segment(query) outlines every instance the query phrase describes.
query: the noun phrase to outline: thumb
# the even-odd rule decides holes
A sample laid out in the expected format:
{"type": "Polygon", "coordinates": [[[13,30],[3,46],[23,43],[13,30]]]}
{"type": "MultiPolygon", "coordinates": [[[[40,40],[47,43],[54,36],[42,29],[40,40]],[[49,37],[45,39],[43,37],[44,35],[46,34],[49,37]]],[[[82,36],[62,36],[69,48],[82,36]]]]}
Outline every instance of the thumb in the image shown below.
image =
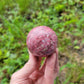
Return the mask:
{"type": "Polygon", "coordinates": [[[56,76],[55,76],[57,72],[58,66],[59,66],[58,63],[58,59],[57,52],[58,54],[57,50],[57,48],[55,53],[52,53],[54,54],[49,57],[47,57],[46,65],[45,70],[45,78],[50,80],[51,82],[52,78],[54,80],[56,76]]]}

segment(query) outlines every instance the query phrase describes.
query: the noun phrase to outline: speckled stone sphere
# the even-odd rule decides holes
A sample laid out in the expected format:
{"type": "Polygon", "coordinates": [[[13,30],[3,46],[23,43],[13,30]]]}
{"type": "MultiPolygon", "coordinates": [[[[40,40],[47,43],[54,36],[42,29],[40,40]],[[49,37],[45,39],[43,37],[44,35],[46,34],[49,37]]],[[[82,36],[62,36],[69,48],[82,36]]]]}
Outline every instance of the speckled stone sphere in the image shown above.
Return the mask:
{"type": "Polygon", "coordinates": [[[54,31],[48,27],[46,26],[39,26],[34,28],[33,28],[29,33],[27,37],[27,41],[25,42],[27,42],[27,46],[30,51],[34,56],[45,57],[50,55],[54,53],[56,49],[57,45],[57,37],[54,31]]]}

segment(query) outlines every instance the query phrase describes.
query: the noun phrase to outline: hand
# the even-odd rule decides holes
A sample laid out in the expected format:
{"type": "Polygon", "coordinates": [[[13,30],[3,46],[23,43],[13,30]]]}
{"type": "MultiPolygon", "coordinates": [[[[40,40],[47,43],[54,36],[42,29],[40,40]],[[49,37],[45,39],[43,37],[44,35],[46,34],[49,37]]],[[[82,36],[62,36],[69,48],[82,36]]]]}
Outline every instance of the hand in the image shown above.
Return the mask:
{"type": "Polygon", "coordinates": [[[46,57],[45,61],[42,67],[40,69],[41,60],[42,58],[31,55],[33,54],[29,52],[29,61],[25,64],[23,68],[13,74],[11,78],[10,84],[54,84],[54,81],[57,76],[57,75],[59,71],[58,56],[58,52],[56,48],[56,52],[52,55],[48,57],[46,57]]]}

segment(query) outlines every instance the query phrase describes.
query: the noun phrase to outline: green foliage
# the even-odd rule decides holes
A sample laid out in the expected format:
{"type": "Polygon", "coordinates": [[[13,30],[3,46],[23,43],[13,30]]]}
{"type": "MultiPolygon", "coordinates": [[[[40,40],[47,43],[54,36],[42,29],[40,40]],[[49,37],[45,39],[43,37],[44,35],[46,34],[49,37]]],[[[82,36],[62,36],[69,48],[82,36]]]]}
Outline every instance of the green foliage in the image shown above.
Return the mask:
{"type": "MultiPolygon", "coordinates": [[[[65,81],[64,79],[62,82],[64,84],[83,84],[84,82],[82,79],[84,78],[84,68],[82,63],[81,62],[81,61],[77,63],[77,62],[75,59],[74,53],[68,53],[73,51],[76,53],[80,54],[80,59],[84,59],[81,52],[83,51],[84,39],[84,1],[82,0],[0,0],[0,84],[9,84],[9,81],[12,74],[19,69],[23,67],[23,65],[29,60],[28,55],[26,43],[26,38],[29,31],[34,27],[41,25],[43,25],[51,27],[56,33],[58,37],[58,47],[59,53],[65,54],[65,56],[68,55],[69,59],[67,63],[62,65],[60,68],[60,73],[65,69],[67,68],[65,81]],[[72,57],[73,55],[73,59],[72,57]],[[69,54],[66,54],[67,53],[69,54]]],[[[53,84],[60,84],[59,77],[55,80],[55,83],[53,84]]]]}

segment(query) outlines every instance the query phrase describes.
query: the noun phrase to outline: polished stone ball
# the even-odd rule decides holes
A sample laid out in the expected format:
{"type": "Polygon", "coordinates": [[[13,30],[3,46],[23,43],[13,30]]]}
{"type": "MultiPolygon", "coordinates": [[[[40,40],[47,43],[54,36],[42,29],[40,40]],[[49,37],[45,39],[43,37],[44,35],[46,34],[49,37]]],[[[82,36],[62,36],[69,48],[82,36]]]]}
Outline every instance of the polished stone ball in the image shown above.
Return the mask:
{"type": "Polygon", "coordinates": [[[33,28],[29,33],[27,37],[27,42],[26,40],[27,46],[30,51],[34,56],[45,57],[51,55],[55,52],[57,45],[57,37],[55,32],[50,28],[46,26],[40,26],[33,28]]]}

